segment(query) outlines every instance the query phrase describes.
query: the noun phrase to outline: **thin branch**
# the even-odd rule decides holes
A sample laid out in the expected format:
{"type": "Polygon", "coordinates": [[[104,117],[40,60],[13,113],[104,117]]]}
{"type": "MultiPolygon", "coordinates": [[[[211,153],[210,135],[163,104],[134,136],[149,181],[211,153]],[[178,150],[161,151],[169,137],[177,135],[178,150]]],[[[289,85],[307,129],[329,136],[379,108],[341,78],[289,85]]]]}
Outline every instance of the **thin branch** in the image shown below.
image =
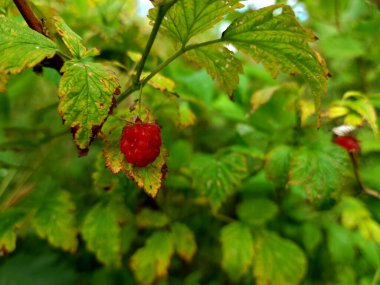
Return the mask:
{"type": "Polygon", "coordinates": [[[120,102],[127,98],[129,95],[136,91],[140,89],[140,87],[144,87],[148,81],[168,65],[176,59],[188,51],[205,46],[211,45],[217,43],[219,43],[223,41],[222,39],[215,39],[217,40],[213,40],[195,44],[190,45],[179,50],[162,63],[145,78],[143,80],[139,81],[131,86],[120,95],[118,99],[118,102],[120,102]]]}
{"type": "Polygon", "coordinates": [[[17,8],[22,15],[29,27],[39,33],[46,35],[44,32],[44,28],[42,23],[36,16],[32,10],[27,0],[15,0],[12,2],[14,2],[17,8]]]}
{"type": "MultiPolygon", "coordinates": [[[[13,0],[14,3],[26,22],[30,28],[47,37],[48,37],[44,28],[44,26],[40,19],[38,19],[32,10],[27,0],[13,0]]],[[[59,72],[62,67],[64,63],[64,60],[57,54],[55,54],[52,58],[48,59],[45,59],[42,63],[43,66],[50,67],[55,69],[59,72]]]]}
{"type": "Polygon", "coordinates": [[[143,52],[142,57],[137,67],[137,71],[135,76],[134,85],[136,85],[140,82],[140,78],[147,59],[150,52],[152,48],[154,42],[156,38],[160,27],[166,13],[170,8],[173,4],[169,5],[164,5],[159,7],[158,10],[157,16],[152,30],[147,43],[143,52]]]}
{"type": "Polygon", "coordinates": [[[366,187],[363,182],[360,175],[359,169],[359,165],[357,156],[353,153],[349,153],[353,166],[355,178],[360,189],[360,192],[356,194],[360,194],[364,193],[375,198],[380,199],[380,193],[376,191],[366,187]]]}

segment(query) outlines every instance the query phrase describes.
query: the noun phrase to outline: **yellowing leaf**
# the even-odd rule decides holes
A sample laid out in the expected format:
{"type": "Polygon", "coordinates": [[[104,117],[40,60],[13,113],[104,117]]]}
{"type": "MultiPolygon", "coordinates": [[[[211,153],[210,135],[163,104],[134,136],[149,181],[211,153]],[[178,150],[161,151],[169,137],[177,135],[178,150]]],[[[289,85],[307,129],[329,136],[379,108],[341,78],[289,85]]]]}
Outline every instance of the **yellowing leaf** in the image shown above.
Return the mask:
{"type": "Polygon", "coordinates": [[[34,215],[32,219],[32,224],[37,233],[40,237],[48,240],[51,245],[62,248],[64,250],[73,252],[76,250],[78,242],[76,237],[77,233],[75,226],[75,218],[74,213],[75,209],[75,205],[71,200],[70,193],[63,191],[59,191],[55,192],[51,192],[43,198],[43,202],[34,215]]]}
{"type": "Polygon", "coordinates": [[[262,89],[259,90],[254,93],[251,98],[251,111],[254,112],[261,106],[270,100],[275,93],[282,87],[278,86],[275,86],[273,87],[269,87],[262,89]]]}
{"type": "Polygon", "coordinates": [[[223,33],[222,40],[232,43],[236,47],[246,52],[259,62],[263,62],[264,66],[276,77],[280,70],[293,75],[300,74],[309,83],[315,99],[316,108],[319,113],[321,97],[326,91],[328,72],[327,68],[323,60],[317,52],[310,48],[308,42],[315,41],[316,37],[312,31],[304,29],[298,22],[291,7],[280,4],[270,6],[257,10],[250,11],[235,19],[227,29],[223,33]]]}
{"type": "MultiPolygon", "coordinates": [[[[152,78],[148,81],[148,84],[154,88],[159,90],[162,91],[174,92],[174,89],[176,85],[174,81],[173,80],[158,73],[152,78]]],[[[142,76],[144,78],[150,74],[148,73],[143,73],[142,76]]]]}
{"type": "Polygon", "coordinates": [[[166,162],[165,158],[167,157],[167,150],[163,147],[161,147],[160,154],[154,162],[145,167],[140,167],[129,165],[126,173],[135,181],[137,186],[142,189],[148,194],[153,197],[155,197],[162,186],[162,183],[167,171],[166,166],[166,162]]]}
{"type": "Polygon", "coordinates": [[[188,103],[186,102],[181,102],[179,106],[179,126],[185,128],[194,125],[196,121],[196,116],[191,109],[188,103]]]}
{"type": "Polygon", "coordinates": [[[174,245],[176,253],[182,258],[186,261],[189,262],[191,261],[196,251],[197,247],[195,240],[194,234],[186,225],[179,223],[174,223],[171,228],[172,228],[172,232],[174,245]]]}
{"type": "Polygon", "coordinates": [[[339,106],[332,106],[328,111],[328,115],[329,117],[334,119],[335,118],[341,117],[345,115],[349,112],[349,109],[345,107],[339,106]]]}
{"type": "Polygon", "coordinates": [[[0,73],[9,73],[14,74],[19,73],[24,69],[32,67],[36,65],[46,58],[50,58],[53,57],[57,50],[56,44],[48,38],[26,26],[20,24],[12,19],[0,15],[0,73]]]}
{"type": "Polygon", "coordinates": [[[85,62],[75,60],[66,62],[62,69],[64,73],[59,84],[59,103],[58,110],[65,124],[70,126],[78,149],[82,155],[88,153],[88,147],[100,130],[115,102],[115,95],[119,95],[119,83],[116,76],[102,65],[97,63],[85,62]]]}
{"type": "Polygon", "coordinates": [[[78,35],[73,31],[71,29],[65,22],[62,18],[55,16],[54,19],[53,18],[57,33],[61,36],[64,43],[69,50],[71,54],[77,58],[82,58],[90,56],[94,56],[99,54],[98,50],[94,49],[87,50],[87,48],[82,44],[82,40],[79,35],[78,35]]]}
{"type": "Polygon", "coordinates": [[[359,231],[365,239],[371,239],[375,241],[380,245],[380,224],[375,221],[372,217],[370,212],[362,202],[352,197],[345,197],[338,206],[338,208],[340,211],[342,220],[342,224],[347,228],[352,229],[358,229],[359,231]]]}
{"type": "Polygon", "coordinates": [[[253,241],[252,236],[248,227],[243,224],[238,222],[234,222],[222,228],[220,239],[222,244],[222,251],[223,255],[222,260],[222,266],[232,280],[236,281],[242,277],[249,269],[252,263],[253,259],[253,241]]]}
{"type": "Polygon", "coordinates": [[[155,279],[166,276],[172,255],[173,255],[174,251],[173,239],[171,234],[167,232],[155,232],[152,236],[147,239],[145,246],[136,251],[131,258],[130,265],[134,273],[137,280],[142,284],[152,284],[155,279]]]}
{"type": "Polygon", "coordinates": [[[239,82],[239,74],[243,72],[243,68],[241,62],[235,57],[233,53],[221,44],[217,44],[195,49],[188,52],[188,57],[200,66],[204,67],[207,71],[217,82],[221,89],[227,93],[231,98],[239,82]]]}
{"type": "Polygon", "coordinates": [[[350,92],[344,93],[343,99],[340,104],[345,107],[350,109],[355,112],[368,122],[376,136],[378,133],[377,115],[374,107],[370,101],[367,96],[359,92],[350,92]]]}
{"type": "MultiPolygon", "coordinates": [[[[202,0],[178,0],[170,9],[166,15],[162,23],[163,30],[174,39],[179,41],[183,46],[194,36],[210,28],[223,19],[224,15],[238,8],[244,6],[237,0],[210,0],[206,1],[202,0]]],[[[149,18],[153,21],[156,17],[158,12],[158,8],[150,9],[149,18]]]]}
{"type": "Polygon", "coordinates": [[[273,233],[267,232],[255,240],[254,255],[254,266],[253,273],[256,279],[256,284],[261,285],[273,284],[290,285],[296,285],[300,283],[306,271],[307,261],[303,251],[295,244],[292,241],[284,239],[273,233]]]}
{"type": "Polygon", "coordinates": [[[301,123],[302,127],[303,126],[306,124],[307,120],[311,115],[315,114],[315,104],[308,100],[300,100],[301,121],[301,123]]]}

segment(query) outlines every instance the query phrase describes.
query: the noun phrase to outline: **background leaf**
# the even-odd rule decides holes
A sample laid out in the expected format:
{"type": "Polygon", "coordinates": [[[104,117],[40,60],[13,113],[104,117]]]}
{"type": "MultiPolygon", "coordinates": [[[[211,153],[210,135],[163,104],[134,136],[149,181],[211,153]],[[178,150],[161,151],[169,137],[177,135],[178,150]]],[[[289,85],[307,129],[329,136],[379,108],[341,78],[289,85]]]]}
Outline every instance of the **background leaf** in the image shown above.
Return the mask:
{"type": "Polygon", "coordinates": [[[83,222],[82,231],[83,238],[86,242],[87,248],[91,251],[95,253],[98,260],[106,265],[120,267],[121,265],[121,228],[120,226],[121,222],[125,222],[126,215],[124,206],[121,206],[117,203],[114,202],[107,204],[100,203],[93,207],[87,214],[83,222]]]}
{"type": "Polygon", "coordinates": [[[245,176],[247,171],[245,157],[239,154],[231,153],[220,158],[203,155],[200,155],[193,160],[191,166],[193,178],[193,187],[199,191],[200,193],[208,198],[214,210],[218,209],[228,196],[232,194],[235,188],[245,176]]]}
{"type": "Polygon", "coordinates": [[[237,212],[239,219],[249,225],[256,226],[264,225],[268,221],[273,218],[274,218],[278,211],[278,207],[275,203],[268,199],[262,198],[255,199],[247,199],[238,205],[237,212]]]}
{"type": "Polygon", "coordinates": [[[0,15],[0,51],[1,55],[0,60],[0,73],[9,73],[14,74],[19,73],[23,70],[34,66],[41,62],[44,59],[53,57],[57,50],[56,44],[45,36],[9,18],[0,15]]]}
{"type": "Polygon", "coordinates": [[[171,226],[172,236],[173,234],[174,247],[177,254],[186,261],[189,262],[191,261],[196,251],[197,247],[195,239],[194,234],[187,226],[181,223],[175,223],[171,226]]]}
{"type": "Polygon", "coordinates": [[[222,261],[222,267],[226,270],[228,274],[231,279],[236,281],[242,277],[249,269],[252,263],[253,259],[253,240],[249,228],[242,224],[238,222],[234,222],[222,228],[220,239],[222,244],[222,250],[223,254],[222,261]]]}
{"type": "Polygon", "coordinates": [[[132,257],[130,265],[135,275],[137,280],[142,284],[151,284],[157,278],[166,276],[168,268],[169,267],[171,258],[174,252],[174,248],[172,236],[167,232],[161,232],[155,232],[146,242],[145,246],[136,251],[132,257]]]}
{"type": "Polygon", "coordinates": [[[76,237],[77,233],[75,226],[75,205],[72,201],[69,193],[65,191],[60,191],[55,188],[56,192],[52,191],[47,195],[44,198],[41,205],[34,215],[32,220],[32,224],[39,236],[48,240],[53,246],[60,247],[65,250],[73,252],[76,250],[78,242],[76,237]]]}
{"type": "Polygon", "coordinates": [[[143,209],[136,217],[136,222],[138,227],[143,228],[158,228],[166,226],[169,222],[170,221],[168,217],[163,213],[159,211],[155,211],[150,209],[143,209]]]}
{"type": "Polygon", "coordinates": [[[274,284],[291,285],[299,284],[305,274],[307,265],[305,256],[301,249],[295,244],[292,241],[284,239],[273,233],[269,232],[255,240],[254,257],[254,275],[258,285],[274,284]]]}
{"type": "Polygon", "coordinates": [[[290,180],[291,186],[300,186],[303,190],[307,198],[311,200],[317,200],[329,197],[333,191],[338,195],[339,191],[345,188],[345,184],[350,182],[350,164],[348,156],[345,150],[331,143],[321,140],[302,147],[294,152],[291,161],[290,180]]]}

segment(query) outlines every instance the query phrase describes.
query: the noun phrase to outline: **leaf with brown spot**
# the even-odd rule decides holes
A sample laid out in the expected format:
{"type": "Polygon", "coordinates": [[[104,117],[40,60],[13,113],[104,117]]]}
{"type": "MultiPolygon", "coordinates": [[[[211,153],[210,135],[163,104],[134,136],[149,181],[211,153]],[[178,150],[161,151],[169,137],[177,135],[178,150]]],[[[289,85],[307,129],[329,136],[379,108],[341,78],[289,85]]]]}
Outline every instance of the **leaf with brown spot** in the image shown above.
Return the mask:
{"type": "Polygon", "coordinates": [[[107,118],[113,107],[115,100],[114,96],[120,93],[120,88],[118,79],[114,73],[106,68],[101,64],[76,60],[72,60],[65,63],[62,69],[63,75],[60,81],[59,86],[58,95],[60,100],[58,111],[62,118],[65,124],[71,127],[73,138],[76,144],[80,154],[87,154],[89,146],[99,132],[103,124],[107,118]]]}

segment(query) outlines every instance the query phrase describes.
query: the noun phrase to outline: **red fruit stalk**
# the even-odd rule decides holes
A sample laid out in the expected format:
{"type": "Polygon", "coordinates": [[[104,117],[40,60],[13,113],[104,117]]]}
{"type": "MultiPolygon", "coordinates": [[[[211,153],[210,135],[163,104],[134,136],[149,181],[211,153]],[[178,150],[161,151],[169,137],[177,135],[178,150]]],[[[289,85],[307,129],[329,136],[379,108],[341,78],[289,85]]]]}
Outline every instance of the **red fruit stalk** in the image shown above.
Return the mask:
{"type": "Polygon", "coordinates": [[[162,143],[161,136],[161,132],[160,128],[157,124],[151,123],[143,123],[138,117],[133,125],[129,125],[124,127],[121,138],[120,143],[120,150],[125,156],[126,161],[136,166],[140,167],[144,167],[153,162],[157,158],[160,153],[160,148],[162,143]]]}
{"type": "Polygon", "coordinates": [[[335,143],[346,149],[349,152],[354,153],[358,153],[360,150],[360,145],[357,139],[351,136],[335,136],[334,139],[334,143],[335,143]]]}

